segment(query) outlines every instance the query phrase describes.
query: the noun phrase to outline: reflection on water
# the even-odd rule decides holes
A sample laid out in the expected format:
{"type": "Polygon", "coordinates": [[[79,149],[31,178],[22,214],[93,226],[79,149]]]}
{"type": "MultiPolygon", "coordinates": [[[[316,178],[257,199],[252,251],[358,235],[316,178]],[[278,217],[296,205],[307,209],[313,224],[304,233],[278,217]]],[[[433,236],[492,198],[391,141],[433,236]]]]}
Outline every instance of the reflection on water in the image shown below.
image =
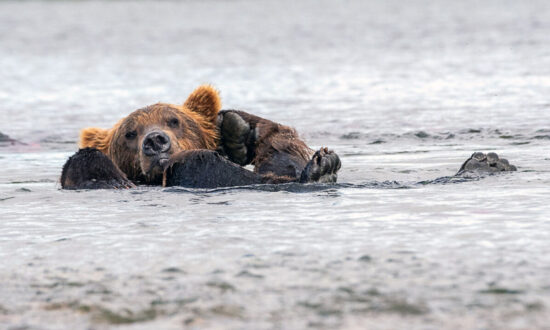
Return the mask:
{"type": "Polygon", "coordinates": [[[0,16],[0,206],[0,327],[42,328],[224,328],[247,329],[352,328],[418,328],[545,328],[550,314],[550,263],[549,150],[550,4],[544,1],[517,2],[505,1],[415,1],[404,3],[397,1],[159,2],[135,1],[113,2],[0,2],[0,16]],[[296,127],[313,147],[329,146],[341,154],[343,165],[338,185],[280,185],[207,190],[149,187],[123,191],[61,191],[57,180],[64,162],[75,150],[79,128],[89,126],[108,127],[133,110],[158,101],[182,102],[194,87],[208,81],[221,90],[225,107],[243,109],[296,127]],[[496,151],[520,167],[518,172],[466,180],[449,178],[473,151],[496,151]]]}

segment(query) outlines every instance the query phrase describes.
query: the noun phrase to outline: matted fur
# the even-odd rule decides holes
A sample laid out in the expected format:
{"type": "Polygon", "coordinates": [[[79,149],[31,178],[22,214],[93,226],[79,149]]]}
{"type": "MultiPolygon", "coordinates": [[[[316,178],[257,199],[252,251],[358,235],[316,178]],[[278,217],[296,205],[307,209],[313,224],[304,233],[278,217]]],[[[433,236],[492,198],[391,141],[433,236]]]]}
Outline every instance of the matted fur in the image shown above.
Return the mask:
{"type": "Polygon", "coordinates": [[[260,133],[260,137],[256,143],[256,156],[252,162],[252,164],[258,165],[268,160],[273,152],[277,152],[286,153],[300,158],[304,161],[304,165],[310,159],[313,154],[313,150],[308,147],[304,141],[300,139],[296,130],[287,126],[268,122],[266,123],[258,123],[257,128],[260,133]]]}

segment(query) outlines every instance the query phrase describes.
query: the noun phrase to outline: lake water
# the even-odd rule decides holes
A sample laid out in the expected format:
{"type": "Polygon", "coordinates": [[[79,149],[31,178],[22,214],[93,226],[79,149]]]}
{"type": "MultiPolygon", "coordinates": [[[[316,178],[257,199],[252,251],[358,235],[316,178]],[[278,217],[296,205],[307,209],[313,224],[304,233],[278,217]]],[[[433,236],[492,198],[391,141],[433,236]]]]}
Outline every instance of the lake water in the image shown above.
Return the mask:
{"type": "Polygon", "coordinates": [[[180,329],[310,329],[550,329],[550,1],[284,1],[188,1],[174,2],[118,1],[0,1],[0,131],[21,142],[0,141],[0,329],[180,329]],[[222,93],[224,108],[241,109],[295,127],[312,147],[328,146],[340,154],[343,165],[337,185],[288,185],[249,189],[204,190],[148,188],[120,191],[61,191],[58,180],[63,163],[76,149],[78,130],[88,126],[109,127],[133,110],[158,101],[180,103],[200,83],[213,83],[222,93]],[[473,151],[495,151],[519,167],[517,172],[458,183],[416,183],[454,174],[473,151]]]}

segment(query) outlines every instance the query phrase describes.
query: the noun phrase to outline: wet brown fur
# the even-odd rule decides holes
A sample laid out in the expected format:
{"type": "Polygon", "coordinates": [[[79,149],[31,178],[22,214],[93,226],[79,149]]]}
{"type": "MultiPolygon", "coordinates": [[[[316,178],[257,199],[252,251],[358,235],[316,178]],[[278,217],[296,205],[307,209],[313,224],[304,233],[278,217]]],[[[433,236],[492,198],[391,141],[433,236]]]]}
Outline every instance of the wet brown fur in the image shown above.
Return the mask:
{"type": "MultiPolygon", "coordinates": [[[[148,172],[151,166],[149,158],[142,155],[141,144],[145,135],[153,129],[161,130],[169,136],[172,144],[169,154],[172,155],[182,150],[203,149],[215,150],[219,139],[215,123],[217,115],[221,107],[221,101],[218,93],[212,86],[204,85],[197,88],[188,98],[183,105],[159,103],[137,110],[121,120],[110,129],[92,128],[83,129],[80,134],[79,148],[93,147],[106,154],[131,180],[139,180],[152,181],[148,172]],[[175,117],[178,121],[178,125],[174,128],[169,124],[175,117]],[[131,139],[126,138],[126,134],[135,131],[137,135],[131,139]]],[[[162,172],[153,174],[157,176],[162,174],[162,172]]]]}
{"type": "MultiPolygon", "coordinates": [[[[299,136],[295,129],[288,126],[282,125],[260,117],[241,111],[234,111],[249,123],[251,129],[256,130],[257,134],[254,144],[255,155],[251,162],[255,167],[256,172],[261,171],[263,165],[271,162],[276,153],[289,154],[295,161],[303,166],[309,161],[314,153],[299,136]]],[[[269,174],[267,173],[259,173],[262,174],[269,174]]]]}
{"type": "Polygon", "coordinates": [[[256,155],[252,163],[258,167],[263,163],[270,160],[271,156],[276,152],[285,153],[292,155],[299,159],[303,160],[304,165],[307,163],[313,154],[313,150],[308,147],[303,140],[300,139],[297,132],[293,128],[271,122],[260,122],[258,126],[260,137],[256,143],[256,155]]]}

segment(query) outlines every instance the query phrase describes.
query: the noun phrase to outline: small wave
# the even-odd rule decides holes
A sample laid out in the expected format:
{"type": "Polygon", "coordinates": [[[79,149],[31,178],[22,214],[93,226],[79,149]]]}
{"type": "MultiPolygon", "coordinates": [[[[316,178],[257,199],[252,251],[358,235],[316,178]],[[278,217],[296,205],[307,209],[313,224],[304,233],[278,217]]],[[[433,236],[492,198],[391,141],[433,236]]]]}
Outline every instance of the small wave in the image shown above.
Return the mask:
{"type": "Polygon", "coordinates": [[[395,181],[368,181],[361,183],[334,183],[330,184],[326,183],[319,183],[305,184],[297,183],[275,184],[263,184],[232,187],[210,188],[209,189],[203,188],[169,187],[163,189],[164,192],[173,193],[186,193],[193,194],[216,193],[222,193],[247,190],[250,191],[273,192],[307,193],[329,191],[336,191],[340,189],[408,189],[414,187],[417,183],[402,183],[395,181]]]}
{"type": "Polygon", "coordinates": [[[380,181],[369,181],[357,183],[318,183],[306,184],[296,183],[274,184],[262,184],[231,187],[209,188],[199,188],[173,187],[163,188],[161,191],[171,193],[197,194],[212,193],[222,193],[238,191],[282,192],[299,193],[307,193],[329,191],[336,191],[342,189],[410,189],[433,184],[440,184],[445,185],[478,181],[489,176],[503,174],[501,173],[488,173],[464,172],[458,175],[440,177],[435,179],[416,182],[380,181]]]}
{"type": "Polygon", "coordinates": [[[173,193],[189,193],[193,194],[216,193],[221,193],[237,191],[245,191],[247,190],[252,191],[275,192],[281,192],[304,193],[334,190],[342,187],[342,184],[311,184],[289,183],[284,184],[262,184],[230,187],[210,188],[198,188],[172,187],[164,188],[163,191],[173,193]]]}
{"type": "Polygon", "coordinates": [[[338,138],[342,140],[360,140],[365,141],[369,144],[378,144],[401,140],[420,140],[424,141],[431,140],[436,141],[453,140],[478,140],[490,138],[498,139],[509,140],[514,144],[535,140],[550,140],[550,134],[543,134],[550,132],[550,129],[539,129],[535,131],[527,132],[520,132],[506,131],[499,129],[475,128],[470,128],[454,131],[434,132],[430,132],[422,130],[406,132],[401,134],[391,133],[365,133],[357,131],[352,131],[339,135],[338,138]]]}
{"type": "Polygon", "coordinates": [[[52,183],[57,182],[57,180],[49,179],[41,179],[37,180],[20,180],[10,181],[9,184],[22,184],[39,183],[52,183]]]}
{"type": "Polygon", "coordinates": [[[43,137],[39,139],[39,143],[44,144],[76,144],[76,142],[74,138],[70,138],[64,135],[60,134],[51,134],[43,137]]]}

